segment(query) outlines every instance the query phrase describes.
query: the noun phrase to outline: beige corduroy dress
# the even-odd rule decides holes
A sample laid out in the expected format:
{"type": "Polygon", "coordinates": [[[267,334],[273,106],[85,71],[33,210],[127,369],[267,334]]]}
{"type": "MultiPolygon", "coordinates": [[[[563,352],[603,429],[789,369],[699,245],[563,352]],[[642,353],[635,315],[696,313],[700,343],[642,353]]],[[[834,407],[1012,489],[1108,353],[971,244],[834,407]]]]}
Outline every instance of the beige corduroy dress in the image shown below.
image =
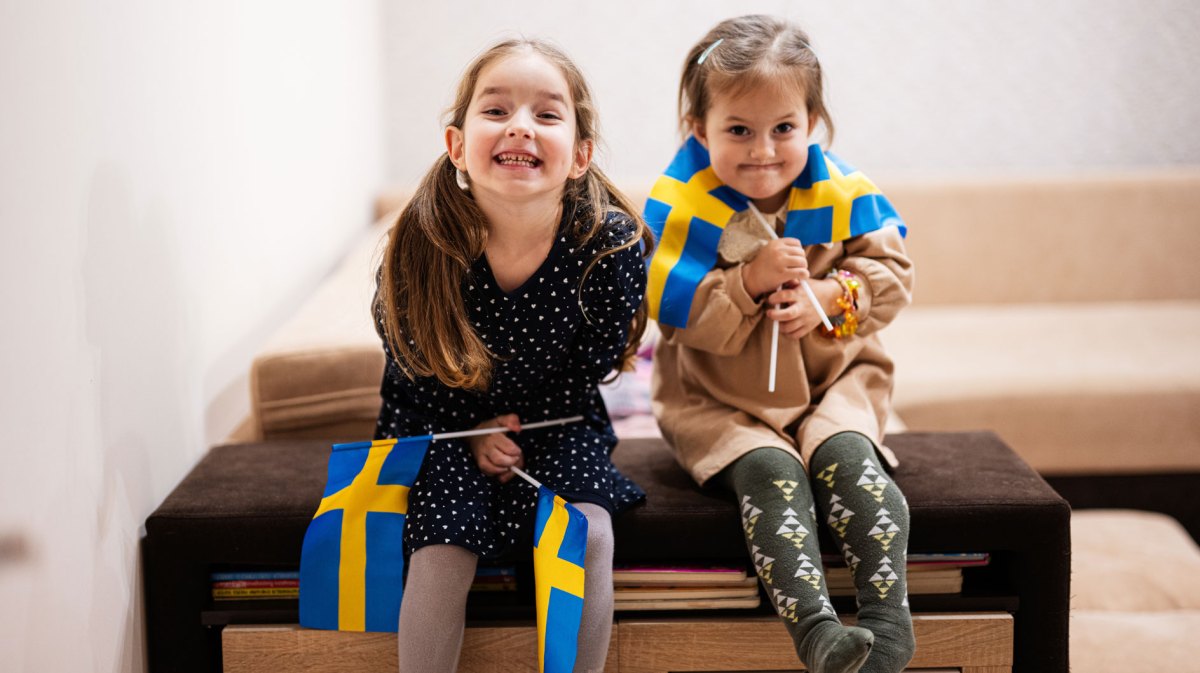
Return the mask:
{"type": "MultiPolygon", "coordinates": [[[[806,246],[810,276],[820,279],[834,267],[854,272],[862,281],[858,302],[859,331],[848,338],[830,339],[814,331],[798,341],[780,336],[775,393],[768,392],[772,322],[765,317],[765,303],[749,296],[742,282],[741,268],[769,241],[769,235],[748,211],[736,215],[725,229],[719,242],[717,266],[703,278],[694,296],[686,329],[663,325],[655,350],[652,386],[652,407],[666,440],[673,446],[678,461],[701,485],[745,453],[760,447],[778,447],[794,454],[806,465],[821,442],[842,431],[856,431],[872,439],[888,464],[895,465],[895,457],[880,443],[890,407],[893,366],[877,335],[910,301],[914,273],[898,227],[891,226],[841,242],[806,246]]],[[[778,231],[782,231],[783,210],[774,219],[778,231]]]]}

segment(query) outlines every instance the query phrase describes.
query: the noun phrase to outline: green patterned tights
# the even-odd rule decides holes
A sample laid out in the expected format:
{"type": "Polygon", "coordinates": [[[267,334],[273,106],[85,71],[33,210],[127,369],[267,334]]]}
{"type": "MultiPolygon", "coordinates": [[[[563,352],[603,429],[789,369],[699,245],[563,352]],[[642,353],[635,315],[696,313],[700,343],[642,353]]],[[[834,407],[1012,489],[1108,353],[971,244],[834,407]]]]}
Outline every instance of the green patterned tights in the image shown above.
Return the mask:
{"type": "Polygon", "coordinates": [[[809,477],[793,455],[778,448],[759,448],[741,457],[720,475],[739,500],[746,543],[761,581],[794,641],[798,656],[812,673],[900,673],[911,658],[915,648],[905,582],[909,516],[904,496],[882,469],[871,441],[859,433],[843,432],[825,441],[814,454],[809,477]],[[818,542],[816,523],[818,507],[850,569],[857,590],[858,626],[842,626],[830,602],[818,542]]]}

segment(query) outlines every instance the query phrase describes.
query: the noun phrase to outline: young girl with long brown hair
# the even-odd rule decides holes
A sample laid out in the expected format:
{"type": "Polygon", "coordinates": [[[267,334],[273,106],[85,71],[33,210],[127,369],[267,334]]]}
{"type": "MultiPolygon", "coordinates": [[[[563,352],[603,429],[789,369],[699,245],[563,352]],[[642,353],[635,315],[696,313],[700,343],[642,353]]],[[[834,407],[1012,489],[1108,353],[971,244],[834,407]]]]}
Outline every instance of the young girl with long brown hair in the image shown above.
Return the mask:
{"type": "Polygon", "coordinates": [[[445,130],[446,153],[438,159],[393,227],[381,269],[374,308],[387,355],[376,439],[500,426],[512,432],[432,444],[410,493],[404,543],[411,556],[399,624],[400,670],[455,671],[462,638],[466,600],[479,556],[492,557],[531,539],[537,493],[508,469],[517,465],[585,513],[588,520],[585,597],[575,671],[602,671],[612,625],[612,515],[644,497],[643,491],[613,467],[609,455],[617,442],[596,384],[633,357],[645,323],[643,254],[651,248],[647,227],[592,160],[598,140],[594,101],[580,71],[560,50],[539,40],[502,41],[472,61],[458,88],[445,130]],[[555,428],[521,431],[521,423],[582,414],[584,421],[555,428]]]}

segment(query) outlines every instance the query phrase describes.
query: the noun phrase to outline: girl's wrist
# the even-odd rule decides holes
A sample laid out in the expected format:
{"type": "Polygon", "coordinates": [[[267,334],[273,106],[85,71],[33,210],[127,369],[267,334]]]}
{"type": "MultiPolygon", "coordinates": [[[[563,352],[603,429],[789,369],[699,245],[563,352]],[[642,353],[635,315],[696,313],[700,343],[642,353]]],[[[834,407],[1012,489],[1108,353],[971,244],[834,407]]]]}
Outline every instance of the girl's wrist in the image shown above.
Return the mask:
{"type": "Polygon", "coordinates": [[[820,279],[811,279],[810,283],[815,283],[818,285],[814,289],[827,316],[836,316],[843,313],[843,308],[839,305],[838,300],[843,295],[843,289],[841,284],[834,278],[825,277],[820,279]]]}
{"type": "Polygon", "coordinates": [[[834,328],[830,331],[823,326],[818,329],[823,336],[835,338],[844,338],[855,334],[858,328],[858,292],[862,284],[860,280],[851,272],[834,268],[823,280],[832,281],[838,285],[838,293],[835,299],[836,311],[828,314],[834,328]]]}
{"type": "Polygon", "coordinates": [[[756,302],[760,301],[762,294],[767,291],[757,287],[753,283],[753,274],[751,270],[751,266],[752,262],[746,262],[741,264],[740,274],[743,286],[749,296],[756,302]]]}

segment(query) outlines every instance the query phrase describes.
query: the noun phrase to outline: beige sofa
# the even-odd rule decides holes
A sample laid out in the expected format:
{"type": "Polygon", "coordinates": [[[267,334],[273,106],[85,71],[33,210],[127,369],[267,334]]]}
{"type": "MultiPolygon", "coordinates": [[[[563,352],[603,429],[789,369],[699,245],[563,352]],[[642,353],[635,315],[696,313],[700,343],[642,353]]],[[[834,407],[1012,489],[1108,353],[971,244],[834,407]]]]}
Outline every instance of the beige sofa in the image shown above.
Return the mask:
{"type": "MultiPolygon", "coordinates": [[[[1042,474],[1053,477],[1185,475],[1200,483],[1200,271],[1191,256],[1200,251],[1200,170],[1120,176],[881,184],[911,228],[907,245],[917,265],[916,302],[882,334],[897,362],[895,404],[900,419],[912,430],[993,429],[1042,474]]],[[[1074,516],[1072,655],[1075,671],[1179,670],[1192,656],[1187,640],[1173,638],[1200,628],[1200,548],[1179,524],[1161,514],[1096,510],[1074,516]]],[[[380,222],[368,230],[327,281],[272,338],[252,365],[252,416],[248,439],[324,438],[335,441],[368,439],[373,434],[383,358],[369,315],[375,269],[390,216],[403,202],[402,191],[379,199],[380,222]]],[[[654,431],[644,415],[621,420],[626,434],[654,431]]],[[[1165,494],[1169,501],[1195,498],[1190,493],[1165,494]]]]}
{"type": "Polygon", "coordinates": [[[895,409],[913,430],[993,429],[1042,474],[1066,474],[1200,470],[1200,342],[1200,203],[1200,171],[1132,176],[888,186],[887,191],[911,227],[907,243],[918,268],[914,304],[881,334],[897,362],[895,409]]]}
{"type": "MultiPolygon", "coordinates": [[[[908,246],[918,268],[914,303],[882,335],[897,364],[894,407],[910,430],[993,429],[1054,485],[1088,495],[1086,504],[1064,491],[1072,505],[1130,503],[1187,516],[1192,537],[1200,527],[1193,488],[1200,487],[1200,270],[1194,258],[1200,251],[1200,170],[1137,175],[885,187],[910,227],[908,246]],[[1137,497],[1166,483],[1180,492],[1137,497]]],[[[1200,547],[1176,520],[1155,512],[1077,509],[1072,516],[1072,602],[1070,656],[1073,670],[1091,673],[1194,670],[1198,663],[1189,642],[1200,627],[1200,547]]]]}

